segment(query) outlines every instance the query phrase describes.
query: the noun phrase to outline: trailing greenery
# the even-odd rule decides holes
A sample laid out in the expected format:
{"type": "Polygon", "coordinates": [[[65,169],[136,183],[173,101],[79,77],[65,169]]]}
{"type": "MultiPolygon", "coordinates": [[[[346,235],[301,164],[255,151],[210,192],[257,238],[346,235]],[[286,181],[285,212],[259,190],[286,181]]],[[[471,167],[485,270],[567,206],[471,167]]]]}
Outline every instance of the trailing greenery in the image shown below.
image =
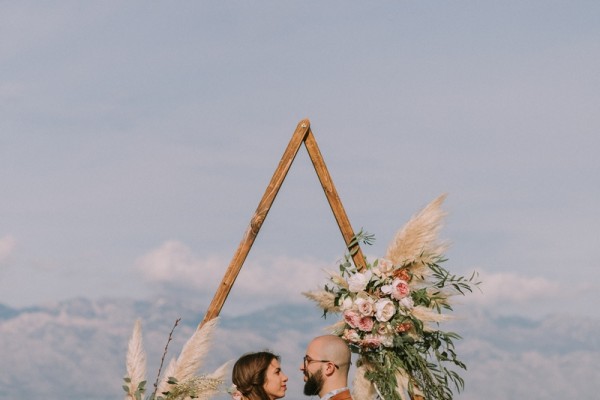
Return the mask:
{"type": "MultiPolygon", "coordinates": [[[[367,261],[366,268],[359,271],[351,262],[351,253],[347,254],[339,267],[339,275],[333,274],[323,290],[333,296],[334,310],[342,313],[342,325],[336,333],[347,341],[352,352],[359,354],[358,364],[366,367],[365,378],[372,382],[383,398],[387,400],[402,400],[402,393],[413,394],[417,392],[428,400],[451,400],[454,391],[459,392],[464,388],[464,380],[457,371],[466,370],[466,366],[459,358],[455,350],[455,342],[462,338],[456,333],[440,330],[440,324],[446,317],[441,313],[453,310],[448,298],[454,295],[465,295],[479,285],[475,272],[469,278],[452,274],[441,265],[447,261],[442,255],[422,253],[416,259],[401,265],[394,265],[390,260],[378,259],[371,263],[367,261]],[[398,379],[399,375],[408,379],[398,379]]],[[[359,243],[372,244],[374,237],[361,231],[354,239],[349,248],[359,243]]],[[[324,307],[324,316],[329,310],[324,307]]]]}

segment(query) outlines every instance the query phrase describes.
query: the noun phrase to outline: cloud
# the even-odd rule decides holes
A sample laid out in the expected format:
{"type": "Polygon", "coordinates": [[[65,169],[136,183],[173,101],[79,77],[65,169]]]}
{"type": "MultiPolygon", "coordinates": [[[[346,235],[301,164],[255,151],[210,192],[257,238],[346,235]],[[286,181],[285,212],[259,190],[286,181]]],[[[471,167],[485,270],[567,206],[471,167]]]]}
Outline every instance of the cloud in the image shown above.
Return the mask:
{"type": "Polygon", "coordinates": [[[530,277],[513,273],[490,273],[480,272],[481,288],[481,292],[476,291],[473,296],[466,296],[473,301],[486,305],[510,302],[511,303],[524,303],[536,299],[555,297],[563,289],[558,281],[551,281],[543,277],[530,277]]]}
{"type": "Polygon", "coordinates": [[[182,243],[175,240],[170,240],[165,242],[157,248],[138,258],[135,264],[135,269],[149,282],[160,284],[172,284],[196,288],[205,288],[207,282],[215,280],[217,273],[223,266],[224,260],[218,257],[212,257],[205,259],[201,259],[194,255],[190,248],[182,243]]]}
{"type": "MultiPolygon", "coordinates": [[[[301,293],[320,288],[326,281],[326,270],[333,270],[337,263],[307,258],[294,258],[283,256],[257,256],[251,253],[242,268],[228,296],[224,309],[228,313],[248,312],[282,301],[298,304],[308,300],[301,293]]],[[[495,273],[479,270],[480,289],[463,297],[458,295],[454,300],[455,304],[475,308],[530,315],[539,314],[547,314],[549,309],[555,312],[576,312],[568,305],[560,302],[560,298],[575,296],[591,296],[594,292],[588,283],[573,283],[568,286],[558,280],[551,280],[542,276],[528,276],[510,272],[495,273]]],[[[176,240],[168,240],[139,258],[136,262],[135,268],[145,281],[152,285],[160,292],[174,298],[190,300],[191,296],[203,303],[208,302],[216,291],[227,269],[230,260],[220,256],[199,257],[186,245],[176,240]]],[[[580,314],[585,314],[587,310],[578,310],[580,314]]]]}
{"type": "Polygon", "coordinates": [[[0,239],[0,263],[2,263],[6,261],[14,251],[14,250],[16,246],[16,241],[13,236],[8,235],[1,238],[0,239]]]}
{"type": "MultiPolygon", "coordinates": [[[[281,256],[264,256],[256,258],[248,258],[242,268],[233,286],[231,299],[239,303],[244,299],[252,298],[252,306],[259,307],[272,303],[274,299],[296,302],[305,300],[301,293],[321,286],[326,276],[324,269],[332,269],[333,263],[310,259],[298,259],[281,256]]],[[[175,240],[169,240],[139,258],[135,264],[135,268],[143,277],[148,282],[175,293],[185,289],[210,293],[215,291],[223,277],[230,262],[221,256],[198,257],[187,245],[175,240]]]]}

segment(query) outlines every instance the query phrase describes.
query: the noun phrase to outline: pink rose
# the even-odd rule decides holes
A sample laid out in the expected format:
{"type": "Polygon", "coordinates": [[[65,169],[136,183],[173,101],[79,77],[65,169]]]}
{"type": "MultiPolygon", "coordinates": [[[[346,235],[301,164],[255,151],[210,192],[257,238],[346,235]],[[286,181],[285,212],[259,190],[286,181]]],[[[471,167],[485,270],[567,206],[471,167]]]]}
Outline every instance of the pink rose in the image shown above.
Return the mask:
{"type": "Polygon", "coordinates": [[[358,314],[354,311],[350,310],[346,310],[345,312],[344,310],[343,316],[345,321],[349,326],[353,328],[357,328],[359,324],[359,322],[361,318],[359,314],[358,314]]]}
{"type": "Polygon", "coordinates": [[[378,336],[370,335],[366,335],[366,337],[361,341],[361,345],[364,347],[372,348],[376,348],[380,346],[381,345],[381,341],[379,337],[378,336]]]}
{"type": "Polygon", "coordinates": [[[407,282],[401,279],[396,278],[392,283],[391,294],[392,297],[398,300],[399,300],[405,297],[410,293],[410,289],[407,282]]]}
{"type": "Polygon", "coordinates": [[[366,317],[361,317],[358,322],[358,326],[357,326],[359,330],[369,332],[373,329],[374,323],[373,319],[370,317],[364,316],[366,317]]]}

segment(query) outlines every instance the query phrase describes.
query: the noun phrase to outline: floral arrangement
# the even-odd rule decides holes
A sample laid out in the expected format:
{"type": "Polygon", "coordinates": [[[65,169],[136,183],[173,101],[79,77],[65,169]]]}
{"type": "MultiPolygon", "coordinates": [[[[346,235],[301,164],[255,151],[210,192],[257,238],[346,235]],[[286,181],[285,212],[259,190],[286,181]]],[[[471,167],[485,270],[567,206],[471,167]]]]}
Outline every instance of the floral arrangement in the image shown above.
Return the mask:
{"type": "MultiPolygon", "coordinates": [[[[456,333],[439,330],[439,323],[449,318],[441,312],[452,310],[449,300],[451,296],[458,294],[464,295],[478,285],[475,273],[468,278],[453,275],[440,265],[445,261],[443,253],[447,245],[438,241],[437,236],[444,214],[440,208],[445,196],[441,196],[412,218],[398,233],[387,250],[386,257],[375,260],[360,271],[350,261],[350,255],[346,255],[339,268],[339,273],[330,273],[329,282],[323,290],[305,293],[307,297],[317,302],[325,313],[341,313],[341,320],[332,327],[332,332],[343,338],[353,352],[359,355],[353,395],[356,400],[371,399],[376,394],[386,400],[401,400],[420,397],[429,400],[452,400],[452,385],[458,392],[464,387],[464,381],[454,369],[449,369],[447,365],[465,369],[465,364],[458,360],[453,341],[461,338],[456,333]]],[[[348,248],[353,248],[357,243],[371,244],[374,237],[361,231],[348,248]]]]}
{"type": "Polygon", "coordinates": [[[143,347],[141,327],[141,321],[136,321],[132,335],[129,341],[126,362],[127,374],[124,379],[123,389],[126,393],[125,400],[172,400],[197,399],[206,400],[223,391],[224,377],[228,362],[211,374],[196,375],[210,346],[210,342],[217,323],[217,317],[207,322],[194,332],[182,348],[179,357],[172,359],[167,368],[161,380],[161,370],[174,329],[178,324],[179,318],[175,323],[167,341],[152,394],[146,396],[146,355],[143,347]]]}

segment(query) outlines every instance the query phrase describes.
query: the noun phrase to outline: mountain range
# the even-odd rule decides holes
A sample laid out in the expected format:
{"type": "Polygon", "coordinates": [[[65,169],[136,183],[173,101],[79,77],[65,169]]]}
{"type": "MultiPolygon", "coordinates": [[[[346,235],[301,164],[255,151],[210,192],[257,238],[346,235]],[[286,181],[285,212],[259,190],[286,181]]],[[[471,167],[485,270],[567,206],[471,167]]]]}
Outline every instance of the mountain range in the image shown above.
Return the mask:
{"type": "MultiPolygon", "coordinates": [[[[98,300],[76,298],[52,304],[17,309],[0,304],[0,400],[34,398],[76,400],[104,400],[124,398],[121,386],[124,374],[127,343],[136,318],[142,321],[145,348],[148,354],[148,385],[154,382],[170,331],[174,328],[173,339],[167,349],[167,360],[176,355],[202,318],[197,308],[184,303],[157,299],[150,301],[111,298],[98,300]],[[174,326],[179,317],[182,321],[174,326]]],[[[536,319],[519,316],[503,316],[462,310],[461,316],[444,328],[458,333],[464,338],[457,343],[457,352],[469,369],[460,372],[466,383],[465,389],[455,395],[455,399],[475,400],[484,398],[494,400],[513,398],[542,399],[594,398],[600,390],[597,368],[600,351],[600,320],[568,315],[549,315],[536,319]]],[[[234,360],[245,352],[269,349],[281,355],[283,369],[289,377],[287,400],[303,399],[300,365],[306,344],[312,337],[323,333],[325,328],[336,321],[336,315],[323,320],[321,311],[311,304],[288,304],[282,302],[261,310],[239,315],[222,315],[210,352],[202,370],[207,373],[229,360],[234,360]]]]}

